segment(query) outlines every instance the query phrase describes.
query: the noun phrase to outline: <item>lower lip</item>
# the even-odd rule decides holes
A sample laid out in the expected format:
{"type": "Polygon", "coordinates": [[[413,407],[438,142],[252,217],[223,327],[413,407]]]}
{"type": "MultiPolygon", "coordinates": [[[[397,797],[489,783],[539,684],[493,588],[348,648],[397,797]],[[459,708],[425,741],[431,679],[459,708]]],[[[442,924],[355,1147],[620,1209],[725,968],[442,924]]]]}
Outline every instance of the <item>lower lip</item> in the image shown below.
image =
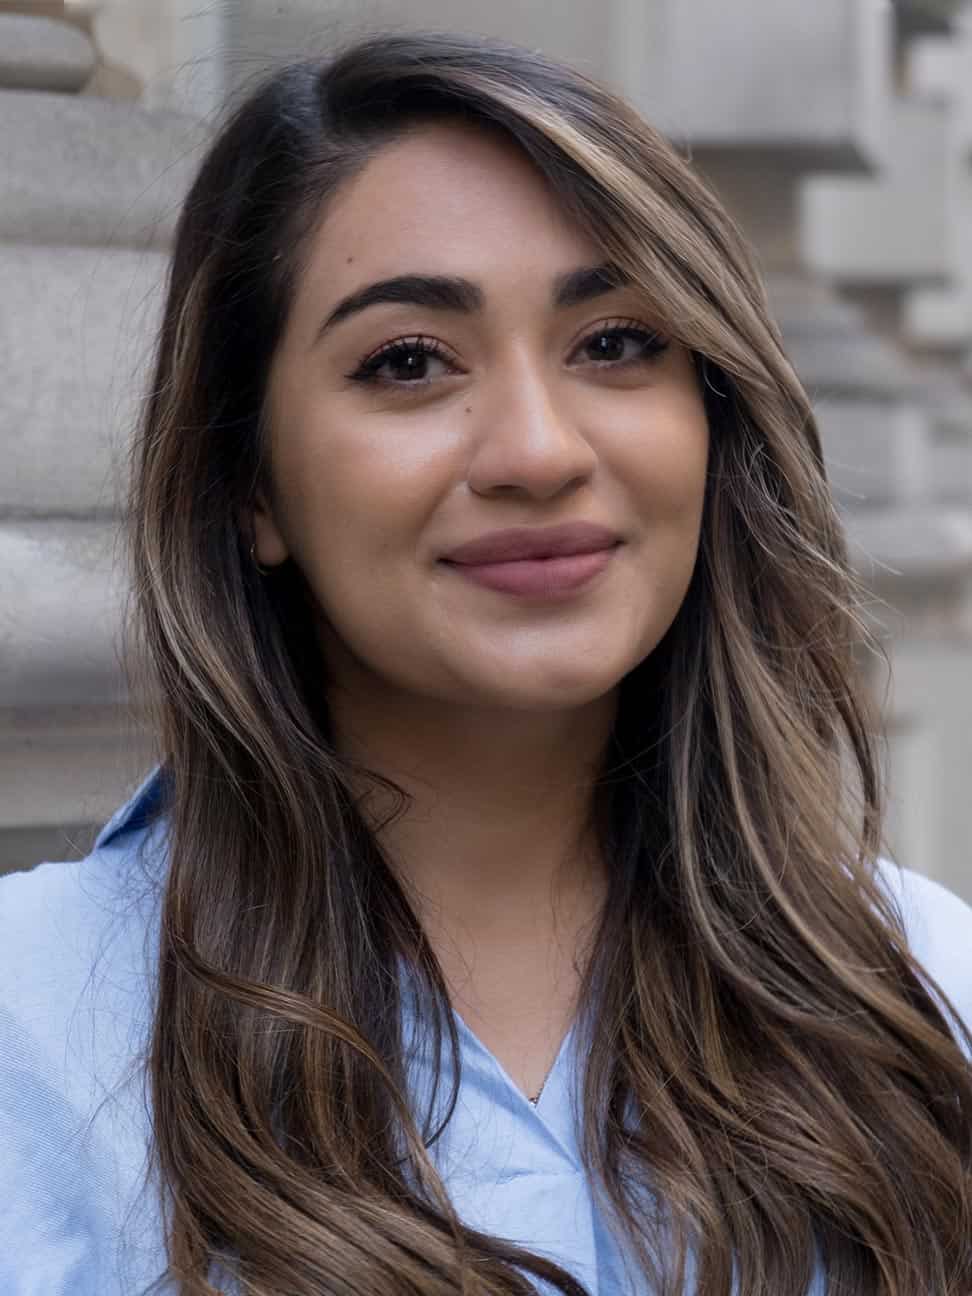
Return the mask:
{"type": "Polygon", "coordinates": [[[606,567],[618,545],[594,552],[541,559],[531,559],[481,564],[448,563],[450,567],[469,580],[502,593],[545,598],[555,598],[570,594],[584,586],[606,567]]]}

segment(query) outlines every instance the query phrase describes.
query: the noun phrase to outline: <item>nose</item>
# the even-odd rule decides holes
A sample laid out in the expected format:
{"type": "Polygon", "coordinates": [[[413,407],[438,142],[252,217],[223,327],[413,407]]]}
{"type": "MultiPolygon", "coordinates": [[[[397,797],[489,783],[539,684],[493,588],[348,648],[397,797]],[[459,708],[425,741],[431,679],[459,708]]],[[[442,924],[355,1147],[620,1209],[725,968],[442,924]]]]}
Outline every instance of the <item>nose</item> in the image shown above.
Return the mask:
{"type": "Polygon", "coordinates": [[[568,382],[545,373],[539,362],[522,353],[512,361],[499,366],[497,376],[472,397],[477,420],[467,478],[471,491],[484,496],[521,493],[537,499],[549,499],[590,479],[598,457],[571,412],[568,382]]]}

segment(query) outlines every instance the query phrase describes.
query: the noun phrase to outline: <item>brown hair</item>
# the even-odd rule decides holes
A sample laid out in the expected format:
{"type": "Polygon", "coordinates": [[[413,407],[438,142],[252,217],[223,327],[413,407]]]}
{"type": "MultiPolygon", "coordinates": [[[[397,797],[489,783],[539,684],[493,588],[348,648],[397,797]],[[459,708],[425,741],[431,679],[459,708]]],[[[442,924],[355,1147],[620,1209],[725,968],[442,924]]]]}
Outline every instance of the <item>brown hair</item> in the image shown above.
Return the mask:
{"type": "Polygon", "coordinates": [[[972,1291],[972,1073],[927,976],[908,952],[900,913],[876,881],[882,803],[873,741],[853,662],[858,606],[808,400],[784,355],[749,251],[718,202],[677,153],[624,102],[582,75],[539,54],[487,39],[423,32],[372,36],[321,60],[278,70],[235,110],[212,144],[180,217],[154,374],[134,455],[130,516],[136,635],[166,776],[169,843],[150,1068],[156,1165],[163,1185],[170,1275],[186,1294],[212,1293],[213,1265],[229,1264],[252,1295],[528,1293],[527,1273],[576,1296],[582,1286],[549,1260],[469,1229],[457,1218],[428,1151],[439,1131],[407,1102],[396,965],[404,957],[426,995],[434,1041],[459,1047],[443,978],[420,926],[352,792],[354,771],[332,742],[306,588],[291,562],[262,578],[249,560],[246,509],[267,479],[265,386],[310,234],[342,183],[409,125],[450,116],[504,131],[538,167],[573,218],[644,292],[699,367],[712,438],[700,552],[687,598],[660,647],[623,681],[619,718],[595,793],[610,886],[579,1009],[592,1041],[584,1072],[584,1160],[594,1189],[637,1264],[666,1294],[682,1290],[688,1249],[694,1250],[699,1295],[803,1293],[818,1259],[833,1293],[889,1296],[972,1291]]]}

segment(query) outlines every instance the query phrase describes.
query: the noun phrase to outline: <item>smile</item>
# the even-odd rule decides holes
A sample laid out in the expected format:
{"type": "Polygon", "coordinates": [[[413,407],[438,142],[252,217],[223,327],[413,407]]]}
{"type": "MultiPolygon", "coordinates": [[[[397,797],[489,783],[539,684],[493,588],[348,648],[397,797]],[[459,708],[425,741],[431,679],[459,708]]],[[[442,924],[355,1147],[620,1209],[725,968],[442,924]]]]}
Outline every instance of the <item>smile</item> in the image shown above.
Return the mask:
{"type": "Polygon", "coordinates": [[[444,560],[446,565],[469,581],[499,592],[524,597],[559,599],[580,590],[609,565],[615,551],[620,546],[615,545],[591,552],[570,554],[546,558],[533,558],[499,562],[477,563],[455,563],[444,560]]]}

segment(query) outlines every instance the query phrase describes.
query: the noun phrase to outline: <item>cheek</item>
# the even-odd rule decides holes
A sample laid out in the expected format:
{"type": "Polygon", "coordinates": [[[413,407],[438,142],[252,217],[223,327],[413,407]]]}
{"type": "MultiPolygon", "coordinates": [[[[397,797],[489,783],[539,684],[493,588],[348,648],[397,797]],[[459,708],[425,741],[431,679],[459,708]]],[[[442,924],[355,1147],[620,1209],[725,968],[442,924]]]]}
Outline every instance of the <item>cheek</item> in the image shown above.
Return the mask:
{"type": "Polygon", "coordinates": [[[401,444],[397,453],[382,453],[378,437],[364,437],[360,420],[353,438],[331,428],[326,436],[310,438],[300,454],[291,454],[287,469],[286,539],[293,558],[303,572],[324,615],[347,637],[389,636],[389,622],[398,619],[414,594],[410,580],[416,561],[420,561],[427,520],[441,496],[442,478],[431,463],[421,462],[401,444]]]}
{"type": "Polygon", "coordinates": [[[630,472],[637,481],[639,517],[641,526],[637,579],[647,595],[642,607],[640,634],[642,656],[652,652],[674,621],[687,594],[697,562],[703,520],[709,452],[709,431],[702,404],[686,398],[671,407],[668,418],[654,420],[651,436],[630,472]]]}
{"type": "Polygon", "coordinates": [[[653,527],[673,528],[680,534],[697,531],[701,520],[705,492],[709,447],[709,430],[701,400],[687,394],[666,401],[626,439],[625,474],[636,491],[642,518],[653,527]]]}
{"type": "Polygon", "coordinates": [[[331,429],[327,433],[311,434],[290,445],[285,460],[278,466],[281,492],[286,501],[283,510],[283,525],[290,550],[302,565],[326,561],[329,553],[359,553],[363,543],[368,549],[381,548],[383,531],[392,527],[396,503],[402,505],[401,493],[396,499],[383,464],[361,446],[331,429]]]}

